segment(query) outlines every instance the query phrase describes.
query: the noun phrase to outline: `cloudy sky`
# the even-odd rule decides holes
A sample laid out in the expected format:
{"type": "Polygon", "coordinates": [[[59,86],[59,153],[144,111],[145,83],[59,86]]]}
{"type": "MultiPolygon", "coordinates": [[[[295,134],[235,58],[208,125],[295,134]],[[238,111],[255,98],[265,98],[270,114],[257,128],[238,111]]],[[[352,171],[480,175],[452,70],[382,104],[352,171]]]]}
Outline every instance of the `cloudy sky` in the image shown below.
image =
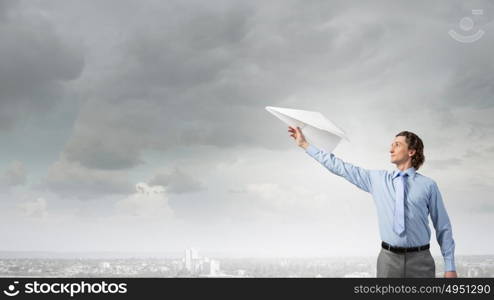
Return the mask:
{"type": "MultiPolygon", "coordinates": [[[[75,1],[0,1],[0,217],[1,251],[103,251],[148,252],[180,251],[191,246],[203,253],[212,252],[245,256],[302,256],[377,255],[380,239],[372,197],[323,168],[292,141],[285,125],[264,110],[265,105],[320,111],[346,131],[350,141],[343,141],[334,152],[343,160],[371,169],[392,169],[387,151],[396,132],[410,130],[421,136],[425,144],[426,162],[420,172],[438,182],[452,222],[457,254],[494,254],[492,231],[494,216],[494,118],[494,4],[490,1],[381,1],[376,3],[339,1],[139,1],[135,0],[75,1]],[[449,29],[469,37],[482,30],[485,34],[473,43],[460,42],[448,34],[449,29]],[[482,15],[472,13],[472,9],[482,9],[482,15]]],[[[432,236],[433,254],[440,254],[432,236]]]]}

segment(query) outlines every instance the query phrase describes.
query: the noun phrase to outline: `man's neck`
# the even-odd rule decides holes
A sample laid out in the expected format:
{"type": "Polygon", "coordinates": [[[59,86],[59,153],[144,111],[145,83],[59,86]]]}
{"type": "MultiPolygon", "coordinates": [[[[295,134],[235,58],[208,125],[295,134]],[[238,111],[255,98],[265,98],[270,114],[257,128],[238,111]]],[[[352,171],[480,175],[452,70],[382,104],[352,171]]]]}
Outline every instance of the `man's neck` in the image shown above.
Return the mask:
{"type": "Polygon", "coordinates": [[[412,162],[408,161],[407,162],[399,164],[396,165],[396,166],[400,171],[404,171],[412,167],[411,163],[412,162]]]}

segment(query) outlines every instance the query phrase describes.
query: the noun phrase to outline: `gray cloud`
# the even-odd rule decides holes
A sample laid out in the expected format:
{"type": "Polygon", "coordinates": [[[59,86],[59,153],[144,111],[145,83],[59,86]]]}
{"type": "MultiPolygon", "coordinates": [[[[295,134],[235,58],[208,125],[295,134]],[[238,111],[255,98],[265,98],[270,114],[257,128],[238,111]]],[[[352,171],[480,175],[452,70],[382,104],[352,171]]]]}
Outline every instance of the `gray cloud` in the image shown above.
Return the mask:
{"type": "Polygon", "coordinates": [[[0,3],[0,21],[3,21],[6,16],[11,9],[16,3],[16,1],[14,0],[1,0],[0,3]]]}
{"type": "MultiPolygon", "coordinates": [[[[470,93],[469,82],[482,74],[489,74],[489,67],[470,75],[460,75],[470,65],[457,63],[456,52],[445,56],[443,48],[456,42],[444,33],[467,11],[462,5],[445,11],[442,6],[425,3],[404,7],[372,7],[356,8],[339,1],[306,3],[291,1],[288,6],[285,2],[274,2],[268,5],[256,3],[220,3],[206,7],[197,3],[174,3],[165,7],[150,5],[138,13],[144,16],[139,24],[130,27],[116,55],[120,57],[111,74],[92,90],[92,95],[81,112],[74,131],[64,150],[67,158],[90,168],[111,169],[128,169],[143,164],[142,153],[147,149],[166,151],[179,147],[210,145],[218,147],[261,147],[275,150],[286,149],[290,145],[272,139],[283,132],[282,126],[263,110],[266,105],[290,106],[338,113],[365,110],[358,90],[369,93],[369,107],[383,107],[373,111],[373,118],[400,112],[402,102],[413,101],[416,109],[448,110],[455,103],[450,94],[465,96],[470,93]],[[431,86],[432,78],[445,77],[452,69],[457,73],[441,86],[431,86]],[[399,12],[418,19],[412,28],[402,17],[394,16],[399,12]],[[400,95],[400,101],[390,95],[378,95],[380,99],[372,98],[372,93],[380,90],[400,95]],[[316,91],[334,96],[324,102],[316,91]],[[419,48],[413,46],[422,43],[426,34],[430,42],[419,48]],[[306,95],[317,94],[306,99],[296,99],[297,94],[306,95]],[[375,14],[381,15],[379,23],[375,21],[375,14]],[[382,16],[383,10],[390,11],[382,16]],[[440,99],[429,98],[439,95],[440,99]]],[[[484,88],[469,101],[482,106],[490,101],[482,96],[491,93],[487,76],[480,84],[484,88]]],[[[461,53],[472,61],[477,53],[461,53]]],[[[487,50],[480,50],[480,57],[490,57],[487,50]]],[[[454,44],[451,49],[458,52],[461,45],[454,44]]],[[[449,115],[441,112],[437,117],[446,119],[449,115]]],[[[475,58],[474,68],[483,61],[475,58]]],[[[352,118],[345,118],[345,123],[354,122],[352,118]]]]}
{"type": "Polygon", "coordinates": [[[88,101],[79,118],[74,133],[65,150],[67,158],[93,168],[112,169],[124,169],[138,165],[141,161],[139,157],[142,150],[148,148],[164,150],[183,145],[207,145],[230,146],[240,144],[255,144],[257,137],[255,132],[242,126],[231,126],[233,121],[239,125],[252,123],[258,116],[258,112],[263,106],[252,107],[245,104],[261,98],[271,98],[273,103],[278,97],[275,85],[268,87],[268,82],[264,83],[255,78],[255,73],[244,75],[244,65],[239,63],[241,46],[240,42],[247,31],[247,19],[251,12],[247,7],[231,7],[224,12],[215,12],[203,7],[196,10],[186,7],[182,13],[190,13],[191,17],[181,18],[179,12],[165,12],[170,18],[154,15],[153,26],[164,29],[158,32],[135,28],[125,44],[121,63],[117,67],[113,78],[101,85],[95,96],[96,100],[88,101]],[[258,88],[264,90],[256,95],[258,88]]]}
{"type": "MultiPolygon", "coordinates": [[[[444,101],[449,105],[456,104],[463,106],[473,106],[482,109],[494,106],[494,83],[494,64],[492,59],[488,59],[489,54],[485,53],[476,59],[467,60],[459,67],[455,71],[448,85],[445,89],[444,101]]],[[[492,30],[494,30],[494,26],[492,26],[492,30]]]]}
{"type": "Polygon", "coordinates": [[[68,160],[79,163],[88,168],[115,170],[129,168],[138,165],[144,162],[139,158],[141,149],[147,144],[149,126],[151,126],[146,117],[142,115],[138,105],[134,107],[129,107],[122,105],[117,109],[113,106],[109,106],[104,103],[92,103],[89,104],[93,109],[90,112],[83,108],[82,115],[76,123],[74,130],[74,135],[66,146],[64,152],[68,160]],[[128,117],[123,117],[122,112],[128,117]],[[85,121],[80,121],[82,117],[85,121]]]}
{"type": "Polygon", "coordinates": [[[0,5],[0,39],[3,43],[0,43],[0,129],[8,129],[21,120],[40,113],[45,113],[56,104],[58,99],[62,96],[64,89],[63,83],[77,78],[81,73],[84,64],[81,52],[71,44],[64,41],[58,36],[55,28],[50,22],[40,14],[18,10],[17,5],[9,1],[2,1],[0,5]]]}
{"type": "Polygon", "coordinates": [[[6,186],[10,186],[23,185],[26,183],[27,179],[27,171],[23,163],[18,161],[13,161],[9,166],[5,172],[4,172],[0,178],[0,185],[6,186]]]}
{"type": "Polygon", "coordinates": [[[179,194],[202,191],[206,189],[200,182],[188,174],[183,172],[179,168],[175,167],[171,172],[167,173],[159,173],[155,175],[149,182],[150,185],[160,185],[166,188],[167,193],[175,193],[179,194]]]}
{"type": "Polygon", "coordinates": [[[100,198],[105,196],[118,194],[127,195],[131,193],[135,190],[134,185],[130,183],[125,173],[115,171],[97,170],[89,169],[77,163],[70,162],[65,159],[62,159],[51,166],[46,177],[43,181],[43,186],[65,198],[76,199],[87,199],[100,198]]]}
{"type": "Polygon", "coordinates": [[[287,148],[286,144],[273,142],[271,136],[279,135],[282,129],[263,108],[267,105],[274,105],[286,99],[300,86],[310,82],[306,74],[312,72],[317,79],[324,75],[320,72],[327,67],[343,67],[347,59],[360,55],[366,45],[358,39],[369,32],[372,39],[384,32],[380,25],[363,27],[363,33],[353,37],[347,45],[335,45],[332,41],[338,34],[338,28],[329,27],[308,35],[303,32],[307,29],[330,20],[333,13],[326,13],[318,16],[315,7],[304,11],[303,21],[291,17],[297,8],[288,8],[280,3],[264,11],[258,7],[247,5],[230,5],[214,7],[180,5],[173,12],[158,7],[139,28],[134,28],[123,46],[122,60],[115,68],[115,75],[100,86],[81,112],[72,137],[65,148],[67,158],[91,168],[112,169],[124,169],[136,166],[142,162],[140,156],[143,149],[167,150],[181,146],[210,145],[221,147],[245,146],[276,149],[287,148]],[[268,13],[273,10],[280,10],[276,20],[268,13]],[[349,56],[338,60],[331,58],[341,55],[349,56]],[[314,21],[309,18],[311,14],[317,14],[314,21]],[[286,22],[281,28],[277,22],[286,22]],[[148,28],[161,28],[157,32],[148,28]],[[327,50],[329,57],[324,57],[327,50]]]}

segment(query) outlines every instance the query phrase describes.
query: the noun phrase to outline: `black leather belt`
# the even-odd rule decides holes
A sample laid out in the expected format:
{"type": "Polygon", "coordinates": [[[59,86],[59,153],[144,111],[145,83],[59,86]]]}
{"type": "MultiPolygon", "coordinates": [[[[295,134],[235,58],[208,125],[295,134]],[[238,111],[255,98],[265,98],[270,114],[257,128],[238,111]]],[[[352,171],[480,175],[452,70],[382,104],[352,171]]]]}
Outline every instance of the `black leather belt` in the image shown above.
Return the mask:
{"type": "Polygon", "coordinates": [[[400,253],[415,252],[429,249],[430,248],[430,244],[425,245],[416,247],[412,247],[408,248],[404,247],[396,247],[392,246],[387,243],[383,241],[382,244],[382,248],[391,251],[395,253],[400,253]]]}

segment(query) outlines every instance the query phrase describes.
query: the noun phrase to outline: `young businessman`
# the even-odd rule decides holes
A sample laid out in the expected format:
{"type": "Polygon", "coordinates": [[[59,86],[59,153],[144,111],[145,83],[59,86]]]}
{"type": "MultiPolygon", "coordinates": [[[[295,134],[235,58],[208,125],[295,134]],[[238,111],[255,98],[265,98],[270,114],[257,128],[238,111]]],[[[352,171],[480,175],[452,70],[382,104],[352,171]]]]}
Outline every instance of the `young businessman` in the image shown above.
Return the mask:
{"type": "Polygon", "coordinates": [[[437,185],[433,180],[416,172],[424,162],[423,141],[415,134],[406,130],[397,134],[390,147],[391,162],[396,165],[396,170],[392,171],[380,170],[368,170],[343,161],[335,156],[308,144],[300,128],[289,127],[289,132],[299,146],[331,172],[346,179],[361,189],[372,194],[377,210],[380,234],[382,240],[381,249],[377,261],[377,277],[435,277],[435,262],[429,250],[429,244],[431,232],[428,223],[429,213],[436,231],[437,240],[444,258],[445,268],[444,277],[457,277],[454,259],[454,251],[455,245],[452,234],[452,227],[437,185]]]}

